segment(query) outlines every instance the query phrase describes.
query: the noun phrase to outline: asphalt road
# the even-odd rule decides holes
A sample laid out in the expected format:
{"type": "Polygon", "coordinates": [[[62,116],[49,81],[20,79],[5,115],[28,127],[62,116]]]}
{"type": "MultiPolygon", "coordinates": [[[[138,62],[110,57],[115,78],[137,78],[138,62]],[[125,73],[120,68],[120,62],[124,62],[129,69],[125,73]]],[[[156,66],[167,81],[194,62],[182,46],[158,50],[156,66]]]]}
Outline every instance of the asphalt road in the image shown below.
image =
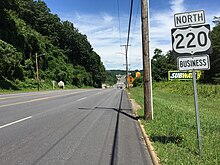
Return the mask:
{"type": "Polygon", "coordinates": [[[39,92],[5,95],[0,95],[0,165],[117,165],[151,165],[152,163],[149,155],[145,146],[138,127],[136,119],[131,113],[131,106],[125,91],[118,89],[90,89],[86,90],[64,90],[43,92],[39,92]]]}

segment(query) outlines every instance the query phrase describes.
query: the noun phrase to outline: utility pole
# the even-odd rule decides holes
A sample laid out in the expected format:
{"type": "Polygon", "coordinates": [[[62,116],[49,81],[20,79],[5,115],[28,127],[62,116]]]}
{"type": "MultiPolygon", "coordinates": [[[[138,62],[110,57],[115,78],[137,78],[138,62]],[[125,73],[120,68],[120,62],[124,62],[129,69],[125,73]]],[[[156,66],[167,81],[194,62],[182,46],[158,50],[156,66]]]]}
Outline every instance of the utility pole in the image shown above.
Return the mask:
{"type": "Polygon", "coordinates": [[[39,90],[39,83],[38,70],[38,55],[39,54],[35,53],[36,63],[36,79],[38,87],[38,92],[39,90]]]}
{"type": "Polygon", "coordinates": [[[130,45],[121,45],[119,46],[124,46],[125,48],[125,52],[126,66],[126,86],[129,90],[128,77],[129,77],[128,72],[128,53],[127,55],[128,51],[128,46],[132,46],[130,45]]]}
{"type": "Polygon", "coordinates": [[[39,53],[35,53],[35,57],[36,61],[35,60],[36,64],[36,79],[38,87],[38,92],[40,87],[40,86],[38,72],[38,57],[45,55],[44,53],[39,55],[37,54],[39,53]]]}
{"type": "Polygon", "coordinates": [[[152,95],[151,88],[151,75],[150,66],[149,47],[149,34],[148,15],[148,0],[141,0],[141,11],[142,29],[142,42],[143,60],[143,64],[144,76],[143,74],[144,80],[144,116],[145,120],[152,120],[152,103],[151,98],[152,100],[151,93],[152,95]]]}

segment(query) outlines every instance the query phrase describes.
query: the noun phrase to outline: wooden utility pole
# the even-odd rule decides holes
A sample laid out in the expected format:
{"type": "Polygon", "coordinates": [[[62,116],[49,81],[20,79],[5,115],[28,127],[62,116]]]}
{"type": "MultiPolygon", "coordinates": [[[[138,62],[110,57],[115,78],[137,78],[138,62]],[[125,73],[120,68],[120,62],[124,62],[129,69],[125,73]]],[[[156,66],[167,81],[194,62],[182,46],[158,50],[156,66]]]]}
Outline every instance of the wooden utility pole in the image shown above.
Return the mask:
{"type": "Polygon", "coordinates": [[[142,42],[143,60],[143,64],[144,76],[143,74],[144,80],[144,116],[145,120],[152,120],[152,103],[151,98],[152,100],[151,93],[151,73],[150,66],[149,47],[149,34],[148,15],[148,0],[141,0],[141,11],[142,29],[142,42]]]}
{"type": "Polygon", "coordinates": [[[128,46],[132,46],[130,45],[119,45],[121,46],[125,46],[125,52],[126,66],[126,86],[129,90],[128,76],[129,78],[128,71],[128,46]]]}
{"type": "Polygon", "coordinates": [[[39,92],[40,86],[39,78],[38,71],[38,57],[45,55],[46,54],[42,54],[38,55],[38,53],[35,53],[36,65],[36,78],[38,89],[39,92]]]}
{"type": "Polygon", "coordinates": [[[36,52],[35,56],[36,62],[36,82],[37,80],[38,92],[39,90],[39,83],[38,70],[38,54],[36,52]]]}

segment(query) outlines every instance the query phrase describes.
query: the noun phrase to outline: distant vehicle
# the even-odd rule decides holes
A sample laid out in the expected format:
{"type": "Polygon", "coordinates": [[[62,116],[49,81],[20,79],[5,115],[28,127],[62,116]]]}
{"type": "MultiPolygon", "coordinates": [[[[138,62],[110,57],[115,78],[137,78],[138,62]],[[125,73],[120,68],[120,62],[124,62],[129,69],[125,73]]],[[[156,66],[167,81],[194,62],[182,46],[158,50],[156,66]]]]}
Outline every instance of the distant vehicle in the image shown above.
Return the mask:
{"type": "Polygon", "coordinates": [[[120,89],[124,88],[123,87],[123,84],[117,84],[117,88],[120,89]]]}

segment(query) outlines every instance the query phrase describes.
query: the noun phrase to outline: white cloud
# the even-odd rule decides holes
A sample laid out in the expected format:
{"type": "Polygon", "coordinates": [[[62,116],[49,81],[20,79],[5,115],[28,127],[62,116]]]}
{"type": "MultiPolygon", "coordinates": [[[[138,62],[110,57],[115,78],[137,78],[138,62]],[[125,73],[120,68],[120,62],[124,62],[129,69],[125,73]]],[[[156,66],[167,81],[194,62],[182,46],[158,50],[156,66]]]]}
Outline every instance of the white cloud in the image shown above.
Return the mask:
{"type": "Polygon", "coordinates": [[[185,7],[184,6],[184,0],[171,0],[170,5],[171,3],[171,9],[173,13],[178,13],[186,11],[185,7]]]}
{"type": "MultiPolygon", "coordinates": [[[[103,62],[107,69],[125,69],[125,56],[121,54],[118,54],[118,52],[124,53],[126,48],[119,46],[126,44],[127,38],[127,32],[128,16],[123,15],[120,19],[121,23],[121,34],[119,34],[119,27],[118,18],[109,15],[105,13],[101,13],[98,15],[88,15],[78,12],[74,14],[61,16],[63,20],[68,20],[74,23],[74,25],[82,34],[86,34],[90,43],[96,52],[100,55],[103,62]],[[120,41],[120,35],[121,37],[121,44],[120,41]]],[[[140,20],[139,18],[139,22],[137,21],[135,29],[132,26],[130,37],[131,35],[130,42],[131,46],[129,47],[128,56],[129,64],[131,69],[142,69],[142,50],[140,20]]]]}
{"type": "Polygon", "coordinates": [[[153,55],[153,53],[155,49],[156,48],[162,49],[164,53],[172,49],[171,40],[171,29],[174,28],[174,21],[173,19],[174,13],[178,13],[182,12],[186,10],[184,6],[184,0],[171,0],[170,3],[170,8],[166,9],[167,10],[154,11],[150,13],[150,44],[151,48],[150,50],[151,58],[153,55]]]}
{"type": "Polygon", "coordinates": [[[103,18],[104,18],[105,23],[111,22],[113,19],[113,17],[107,14],[104,14],[103,18]]]}
{"type": "MultiPolygon", "coordinates": [[[[127,33],[128,23],[128,15],[121,15],[120,20],[121,30],[121,34],[119,34],[119,28],[118,17],[115,17],[107,13],[103,13],[92,15],[83,14],[78,12],[70,16],[66,15],[60,16],[64,20],[68,20],[74,23],[74,26],[79,29],[80,32],[87,35],[89,41],[96,52],[100,55],[103,62],[107,69],[124,69],[125,57],[117,52],[125,52],[124,47],[120,47],[121,44],[126,44],[127,33]],[[122,37],[120,43],[120,36],[122,37]]],[[[154,49],[157,48],[161,49],[165,53],[172,49],[171,40],[171,29],[174,28],[174,23],[173,19],[174,13],[178,13],[187,11],[186,5],[185,5],[187,1],[181,0],[171,0],[167,3],[171,6],[166,9],[162,9],[158,10],[150,9],[150,55],[153,56],[154,49]]],[[[131,64],[130,69],[142,69],[142,54],[141,31],[141,27],[140,14],[138,17],[139,19],[136,24],[135,31],[133,26],[131,32],[131,45],[129,48],[129,63],[131,64]]],[[[220,16],[220,12],[209,11],[206,17],[207,23],[211,23],[214,16],[220,16]]]]}

